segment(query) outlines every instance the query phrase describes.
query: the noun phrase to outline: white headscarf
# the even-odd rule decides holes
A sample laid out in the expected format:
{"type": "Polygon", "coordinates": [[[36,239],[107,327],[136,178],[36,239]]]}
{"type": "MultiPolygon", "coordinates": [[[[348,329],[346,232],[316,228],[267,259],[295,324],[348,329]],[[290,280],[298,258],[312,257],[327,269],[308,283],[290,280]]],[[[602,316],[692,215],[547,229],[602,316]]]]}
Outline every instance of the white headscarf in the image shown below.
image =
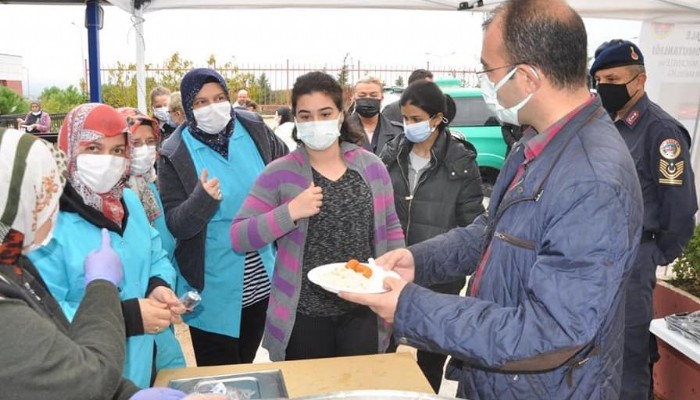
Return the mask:
{"type": "Polygon", "coordinates": [[[0,244],[11,229],[24,233],[24,245],[33,244],[37,229],[49,220],[56,210],[64,187],[66,174],[65,159],[61,152],[49,143],[28,134],[24,134],[14,129],[10,129],[0,132],[0,244]]]}

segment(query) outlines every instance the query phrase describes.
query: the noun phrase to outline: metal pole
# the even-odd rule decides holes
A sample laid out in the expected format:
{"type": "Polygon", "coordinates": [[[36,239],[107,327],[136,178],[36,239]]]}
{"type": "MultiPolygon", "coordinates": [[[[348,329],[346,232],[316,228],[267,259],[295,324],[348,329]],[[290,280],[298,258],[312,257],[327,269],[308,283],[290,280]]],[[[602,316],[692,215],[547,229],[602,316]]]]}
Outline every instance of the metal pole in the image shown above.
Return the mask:
{"type": "Polygon", "coordinates": [[[134,26],[136,34],[136,70],[137,92],[137,106],[139,111],[149,114],[147,107],[146,98],[145,64],[145,44],[143,11],[142,7],[134,10],[133,16],[135,20],[134,26]]]}
{"type": "Polygon", "coordinates": [[[287,59],[286,62],[286,103],[287,105],[291,103],[290,92],[290,74],[289,59],[287,59]]]}
{"type": "Polygon", "coordinates": [[[87,78],[86,73],[87,75],[87,68],[84,50],[84,42],[82,38],[82,30],[85,27],[81,27],[75,22],[71,22],[72,26],[76,27],[79,38],[80,45],[81,57],[80,65],[83,82],[80,88],[82,93],[86,93],[87,78]]]}
{"type": "Polygon", "coordinates": [[[99,52],[99,40],[100,18],[101,11],[98,0],[86,0],[86,27],[88,31],[88,42],[90,86],[90,102],[102,102],[100,57],[99,52]]]}

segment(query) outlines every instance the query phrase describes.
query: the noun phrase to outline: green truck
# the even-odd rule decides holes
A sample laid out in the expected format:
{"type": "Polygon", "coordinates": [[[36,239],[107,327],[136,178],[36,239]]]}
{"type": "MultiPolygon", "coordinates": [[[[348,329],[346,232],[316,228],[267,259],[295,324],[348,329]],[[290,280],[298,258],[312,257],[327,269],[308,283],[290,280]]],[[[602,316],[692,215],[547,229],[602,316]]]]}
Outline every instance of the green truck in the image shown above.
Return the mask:
{"type": "Polygon", "coordinates": [[[460,133],[477,148],[477,162],[481,174],[485,196],[490,196],[496,178],[505,160],[506,146],[502,136],[500,124],[486,105],[481,94],[481,90],[477,88],[464,88],[460,79],[441,79],[434,82],[440,86],[444,93],[450,95],[456,103],[456,115],[449,125],[451,132],[460,133]]]}

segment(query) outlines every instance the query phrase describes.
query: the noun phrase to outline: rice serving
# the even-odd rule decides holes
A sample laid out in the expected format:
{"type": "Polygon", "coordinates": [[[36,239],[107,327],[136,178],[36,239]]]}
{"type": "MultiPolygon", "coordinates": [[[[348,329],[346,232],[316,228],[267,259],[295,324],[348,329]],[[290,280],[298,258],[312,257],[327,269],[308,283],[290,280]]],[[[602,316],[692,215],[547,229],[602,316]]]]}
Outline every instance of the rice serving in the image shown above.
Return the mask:
{"type": "Polygon", "coordinates": [[[325,274],[323,276],[324,283],[332,287],[342,291],[364,292],[368,292],[373,290],[372,280],[353,270],[345,267],[343,264],[339,264],[339,265],[331,269],[325,274]]]}

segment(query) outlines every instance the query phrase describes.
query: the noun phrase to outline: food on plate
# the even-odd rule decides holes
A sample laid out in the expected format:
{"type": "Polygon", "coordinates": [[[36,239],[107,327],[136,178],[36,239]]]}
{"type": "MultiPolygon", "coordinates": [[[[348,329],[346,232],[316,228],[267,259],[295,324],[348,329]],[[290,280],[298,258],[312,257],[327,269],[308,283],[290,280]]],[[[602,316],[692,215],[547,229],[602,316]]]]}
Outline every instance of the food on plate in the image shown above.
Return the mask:
{"type": "Polygon", "coordinates": [[[371,259],[369,265],[363,264],[356,260],[351,260],[347,262],[333,263],[319,266],[308,272],[308,277],[310,281],[328,291],[335,293],[342,291],[360,293],[383,293],[387,291],[383,284],[385,277],[390,277],[399,278],[399,275],[392,271],[386,271],[381,268],[374,265],[371,259]],[[369,273],[364,272],[369,269],[369,273]]]}
{"type": "Polygon", "coordinates": [[[350,259],[346,264],[346,268],[350,269],[355,270],[356,266],[359,265],[359,261],[356,259],[350,259]]]}
{"type": "Polygon", "coordinates": [[[369,266],[361,264],[358,260],[354,259],[350,259],[346,264],[346,268],[351,269],[356,272],[361,274],[366,278],[371,278],[372,274],[372,270],[369,266]]]}
{"type": "Polygon", "coordinates": [[[323,284],[334,289],[355,292],[368,292],[372,291],[374,282],[350,268],[339,263],[334,267],[327,270],[320,278],[323,284]]]}

